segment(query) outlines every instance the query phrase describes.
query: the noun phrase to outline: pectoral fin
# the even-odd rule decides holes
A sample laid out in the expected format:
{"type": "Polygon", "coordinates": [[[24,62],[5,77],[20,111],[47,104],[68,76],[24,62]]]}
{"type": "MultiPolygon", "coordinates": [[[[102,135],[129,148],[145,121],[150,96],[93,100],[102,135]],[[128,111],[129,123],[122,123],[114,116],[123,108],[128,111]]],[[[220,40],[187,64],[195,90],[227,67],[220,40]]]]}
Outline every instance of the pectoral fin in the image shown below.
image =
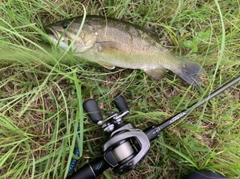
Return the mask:
{"type": "Polygon", "coordinates": [[[97,63],[102,66],[106,68],[111,70],[115,68],[116,67],[112,65],[103,61],[98,61],[97,63]]]}
{"type": "Polygon", "coordinates": [[[153,78],[158,80],[162,79],[165,75],[166,71],[164,68],[158,68],[154,69],[146,69],[143,71],[153,78]]]}
{"type": "MultiPolygon", "coordinates": [[[[99,41],[101,42],[96,42],[94,46],[94,47],[96,51],[97,52],[104,53],[108,53],[109,50],[111,50],[110,52],[114,49],[116,49],[116,43],[111,41],[99,41]]],[[[111,64],[104,61],[98,61],[97,63],[102,66],[106,68],[111,70],[115,68],[115,66],[111,64]]]]}
{"type": "Polygon", "coordinates": [[[115,42],[109,41],[99,41],[101,42],[96,42],[95,45],[95,47],[98,52],[102,52],[113,49],[117,49],[116,44],[115,42]]]}

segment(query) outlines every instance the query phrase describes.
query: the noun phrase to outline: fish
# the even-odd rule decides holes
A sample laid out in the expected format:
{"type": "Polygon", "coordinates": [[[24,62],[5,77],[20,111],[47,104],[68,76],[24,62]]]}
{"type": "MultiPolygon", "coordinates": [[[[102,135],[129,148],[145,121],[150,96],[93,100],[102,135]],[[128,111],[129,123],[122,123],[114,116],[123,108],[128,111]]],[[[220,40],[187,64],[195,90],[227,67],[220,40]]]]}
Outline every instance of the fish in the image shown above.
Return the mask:
{"type": "Polygon", "coordinates": [[[106,68],[111,70],[117,67],[129,69],[140,69],[153,78],[159,80],[165,76],[166,70],[170,70],[182,79],[191,85],[195,86],[197,85],[201,85],[201,76],[203,73],[203,69],[200,65],[185,58],[173,54],[166,48],[162,46],[156,33],[144,28],[125,21],[116,19],[99,16],[87,15],[86,17],[80,16],[56,22],[45,27],[45,30],[51,42],[58,45],[65,50],[69,49],[69,44],[73,50],[75,55],[89,61],[97,63],[106,68]]]}

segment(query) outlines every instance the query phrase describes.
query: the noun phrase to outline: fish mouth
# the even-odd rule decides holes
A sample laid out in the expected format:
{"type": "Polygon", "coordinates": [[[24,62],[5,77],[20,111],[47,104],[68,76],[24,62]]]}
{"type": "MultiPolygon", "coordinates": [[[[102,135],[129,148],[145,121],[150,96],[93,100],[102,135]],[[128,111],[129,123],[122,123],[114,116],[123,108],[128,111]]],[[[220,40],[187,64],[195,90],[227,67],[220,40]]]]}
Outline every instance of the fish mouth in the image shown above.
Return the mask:
{"type": "Polygon", "coordinates": [[[64,38],[57,30],[53,30],[55,29],[51,27],[47,27],[44,29],[50,39],[50,42],[56,45],[62,47],[60,48],[67,49],[68,47],[68,45],[65,41],[64,43],[64,38]]]}
{"type": "Polygon", "coordinates": [[[51,27],[47,27],[46,26],[45,31],[50,38],[53,39],[57,40],[60,39],[61,35],[56,31],[52,28],[51,27]]]}

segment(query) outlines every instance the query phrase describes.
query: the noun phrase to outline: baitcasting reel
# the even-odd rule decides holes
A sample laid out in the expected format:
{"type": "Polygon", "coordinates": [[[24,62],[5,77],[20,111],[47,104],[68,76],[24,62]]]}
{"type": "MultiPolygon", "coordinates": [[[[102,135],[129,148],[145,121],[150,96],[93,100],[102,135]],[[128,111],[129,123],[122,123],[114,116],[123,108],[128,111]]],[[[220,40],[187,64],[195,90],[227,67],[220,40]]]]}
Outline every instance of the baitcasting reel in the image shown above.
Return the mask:
{"type": "Polygon", "coordinates": [[[113,168],[113,172],[117,174],[122,174],[136,167],[146,155],[149,150],[150,146],[150,142],[158,137],[161,131],[166,128],[178,121],[189,113],[194,109],[200,106],[225,90],[236,83],[240,81],[240,76],[227,84],[223,86],[210,95],[199,102],[191,106],[185,110],[167,120],[161,124],[157,126],[152,126],[147,129],[143,131],[139,129],[134,128],[130,123],[125,122],[122,118],[126,116],[129,112],[125,99],[121,96],[116,97],[115,102],[116,107],[118,108],[119,112],[115,112],[108,118],[104,121],[100,111],[97,103],[94,99],[90,99],[84,102],[83,106],[84,110],[88,113],[89,118],[95,123],[101,126],[106,132],[110,134],[110,138],[103,146],[103,157],[93,161],[85,165],[76,172],[66,179],[93,179],[102,174],[105,170],[109,168],[113,168]]]}
{"type": "Polygon", "coordinates": [[[94,164],[94,166],[87,165],[85,170],[83,167],[84,172],[86,169],[86,175],[82,174],[83,178],[94,178],[97,176],[96,173],[101,173],[107,168],[112,167],[114,173],[118,174],[122,174],[136,167],[140,162],[146,155],[150,147],[150,142],[146,134],[142,130],[134,128],[130,123],[125,122],[122,118],[128,114],[129,110],[124,98],[122,96],[118,96],[115,100],[115,104],[119,111],[120,112],[115,112],[108,118],[104,121],[100,111],[97,103],[94,99],[90,99],[84,102],[83,106],[84,110],[88,113],[90,119],[95,123],[101,126],[106,132],[110,134],[110,138],[103,146],[103,158],[98,161],[99,165],[94,164]]]}

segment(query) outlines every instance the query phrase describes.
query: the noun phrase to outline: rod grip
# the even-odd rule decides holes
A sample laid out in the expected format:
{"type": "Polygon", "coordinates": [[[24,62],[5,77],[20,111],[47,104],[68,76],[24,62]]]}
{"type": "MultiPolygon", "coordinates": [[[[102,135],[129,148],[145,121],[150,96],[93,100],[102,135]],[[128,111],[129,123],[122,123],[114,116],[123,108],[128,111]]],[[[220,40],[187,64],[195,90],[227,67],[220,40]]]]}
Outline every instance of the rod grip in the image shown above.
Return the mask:
{"type": "Polygon", "coordinates": [[[105,158],[99,158],[87,164],[86,164],[74,173],[68,177],[66,178],[69,179],[94,179],[101,174],[111,166],[103,159],[105,158]]]}

